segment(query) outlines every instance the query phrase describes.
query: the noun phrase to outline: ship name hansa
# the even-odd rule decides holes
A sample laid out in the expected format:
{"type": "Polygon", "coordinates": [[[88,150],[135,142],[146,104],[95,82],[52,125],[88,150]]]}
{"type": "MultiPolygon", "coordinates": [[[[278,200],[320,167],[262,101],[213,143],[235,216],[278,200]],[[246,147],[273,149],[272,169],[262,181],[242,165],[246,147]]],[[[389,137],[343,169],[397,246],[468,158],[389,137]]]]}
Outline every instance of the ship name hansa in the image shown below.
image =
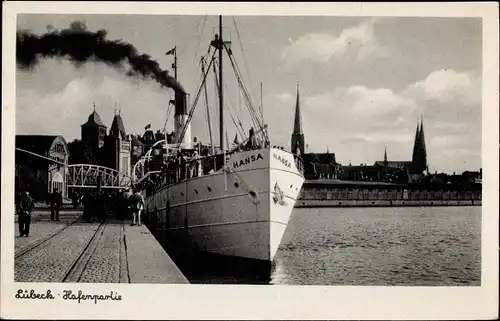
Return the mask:
{"type": "Polygon", "coordinates": [[[240,167],[241,166],[247,165],[260,159],[263,159],[263,157],[261,153],[256,154],[258,155],[252,155],[243,159],[242,159],[238,162],[233,162],[233,167],[236,168],[240,167]]]}
{"type": "Polygon", "coordinates": [[[273,158],[274,158],[279,161],[284,165],[289,168],[291,168],[291,162],[285,158],[283,156],[283,158],[279,155],[278,155],[275,153],[273,153],[273,158]]]}

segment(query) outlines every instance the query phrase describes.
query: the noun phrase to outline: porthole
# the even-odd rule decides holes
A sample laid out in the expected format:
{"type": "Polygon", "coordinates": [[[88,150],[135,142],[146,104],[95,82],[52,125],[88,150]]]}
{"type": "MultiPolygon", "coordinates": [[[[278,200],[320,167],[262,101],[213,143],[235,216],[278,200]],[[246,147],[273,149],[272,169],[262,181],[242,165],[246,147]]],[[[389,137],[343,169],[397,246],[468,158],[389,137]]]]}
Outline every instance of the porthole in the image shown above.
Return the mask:
{"type": "Polygon", "coordinates": [[[236,182],[235,181],[234,185],[237,189],[239,186],[240,185],[236,182]]]}
{"type": "Polygon", "coordinates": [[[198,190],[196,189],[194,189],[195,193],[198,194],[198,190]]]}
{"type": "Polygon", "coordinates": [[[293,184],[291,184],[290,187],[291,189],[293,186],[293,184]]]}
{"type": "Polygon", "coordinates": [[[207,188],[207,189],[210,193],[211,191],[211,189],[209,185],[207,188]]]}
{"type": "Polygon", "coordinates": [[[181,196],[184,196],[183,192],[181,192],[181,196]]]}

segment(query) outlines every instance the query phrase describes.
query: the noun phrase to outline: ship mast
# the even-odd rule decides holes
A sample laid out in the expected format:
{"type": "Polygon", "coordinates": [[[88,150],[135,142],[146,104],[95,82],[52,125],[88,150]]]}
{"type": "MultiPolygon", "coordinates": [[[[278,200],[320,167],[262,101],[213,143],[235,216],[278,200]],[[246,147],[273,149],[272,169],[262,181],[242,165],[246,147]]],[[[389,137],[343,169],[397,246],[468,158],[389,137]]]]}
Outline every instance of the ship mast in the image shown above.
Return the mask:
{"type": "Polygon", "coordinates": [[[222,15],[220,15],[219,18],[219,76],[219,116],[220,126],[219,124],[220,130],[220,143],[221,151],[223,152],[225,151],[224,136],[224,119],[223,96],[223,47],[224,45],[223,40],[222,19],[222,15]]]}

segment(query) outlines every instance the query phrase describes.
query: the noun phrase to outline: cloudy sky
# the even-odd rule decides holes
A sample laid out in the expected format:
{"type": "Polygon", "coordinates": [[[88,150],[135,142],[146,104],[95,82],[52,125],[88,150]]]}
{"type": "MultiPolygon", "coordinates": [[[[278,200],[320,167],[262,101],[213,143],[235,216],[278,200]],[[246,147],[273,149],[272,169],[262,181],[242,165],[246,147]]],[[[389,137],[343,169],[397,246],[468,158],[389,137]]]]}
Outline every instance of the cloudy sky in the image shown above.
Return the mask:
{"type": "MultiPolygon", "coordinates": [[[[430,171],[448,172],[478,169],[481,165],[481,89],[482,43],[481,20],[473,18],[271,17],[259,16],[251,17],[225,17],[225,37],[231,39],[234,53],[256,104],[260,102],[259,83],[263,81],[263,101],[265,117],[272,143],[289,148],[294,116],[297,82],[300,82],[300,99],[304,131],[308,152],[335,151],[338,163],[346,164],[372,163],[383,158],[385,145],[390,160],[410,160],[417,119],[423,115],[430,171]]],[[[37,67],[29,71],[17,70],[17,98],[16,132],[20,134],[61,134],[69,141],[80,137],[80,127],[92,111],[94,103],[105,124],[110,127],[115,108],[120,108],[127,132],[142,133],[145,125],[151,123],[154,129],[163,128],[171,92],[151,81],[126,77],[123,70],[96,63],[88,63],[78,68],[63,59],[43,60],[37,67]]],[[[18,29],[26,29],[38,34],[47,33],[47,27],[64,30],[73,21],[84,21],[89,31],[108,30],[108,40],[120,39],[134,45],[140,52],[147,53],[165,69],[169,69],[173,58],[164,54],[176,44],[179,57],[179,80],[193,98],[199,82],[201,71],[198,62],[216,31],[219,18],[215,16],[61,15],[18,15],[18,29]]],[[[239,115],[247,126],[251,126],[246,108],[239,102],[234,75],[226,58],[225,69],[227,110],[239,115]]],[[[193,135],[208,142],[206,110],[203,98],[197,107],[193,121],[193,135]]],[[[212,75],[208,84],[212,121],[218,116],[212,75]]],[[[230,120],[228,130],[231,140],[236,131],[230,120]]],[[[170,118],[166,126],[173,126],[170,118]]]]}

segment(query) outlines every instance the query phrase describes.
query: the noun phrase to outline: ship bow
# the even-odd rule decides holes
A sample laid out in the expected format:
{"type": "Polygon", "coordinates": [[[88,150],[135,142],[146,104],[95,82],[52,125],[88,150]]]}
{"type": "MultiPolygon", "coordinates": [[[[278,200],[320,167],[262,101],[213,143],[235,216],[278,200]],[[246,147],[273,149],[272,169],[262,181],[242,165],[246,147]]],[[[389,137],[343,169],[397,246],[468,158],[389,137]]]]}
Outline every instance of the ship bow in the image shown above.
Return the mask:
{"type": "Polygon", "coordinates": [[[293,154],[273,147],[270,151],[270,197],[269,224],[270,228],[269,251],[269,259],[272,261],[280,245],[294,207],[297,198],[302,186],[304,179],[300,169],[300,165],[294,158],[293,154]]]}

